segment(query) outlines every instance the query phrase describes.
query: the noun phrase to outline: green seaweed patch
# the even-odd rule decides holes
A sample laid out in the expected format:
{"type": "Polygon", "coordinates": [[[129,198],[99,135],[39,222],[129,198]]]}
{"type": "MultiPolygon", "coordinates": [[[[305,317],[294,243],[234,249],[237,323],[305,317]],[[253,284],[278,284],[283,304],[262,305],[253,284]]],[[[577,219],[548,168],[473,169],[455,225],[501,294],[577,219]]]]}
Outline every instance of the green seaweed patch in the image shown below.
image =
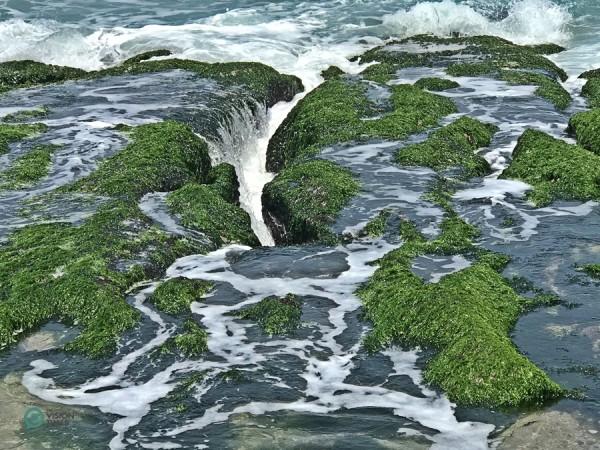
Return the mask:
{"type": "Polygon", "coordinates": [[[454,61],[451,57],[459,56],[463,58],[469,56],[476,62],[458,63],[450,64],[448,73],[455,76],[469,76],[484,75],[504,69],[522,69],[541,70],[555,76],[564,81],[568,78],[566,72],[542,55],[557,52],[561,47],[550,44],[543,46],[520,46],[504,39],[492,36],[482,36],[442,38],[428,35],[419,35],[402,40],[390,42],[383,46],[371,49],[357,59],[364,63],[371,62],[379,62],[380,64],[368,68],[363,72],[363,76],[374,81],[383,82],[389,81],[399,69],[410,67],[430,67],[454,61]],[[410,46],[418,45],[422,46],[422,51],[418,52],[411,51],[410,46]],[[402,46],[407,46],[407,50],[402,50],[402,46]]]}
{"type": "Polygon", "coordinates": [[[275,69],[260,63],[247,62],[225,63],[209,63],[189,60],[175,59],[165,59],[148,61],[147,59],[158,56],[166,56],[166,51],[160,51],[147,52],[129,59],[119,66],[101,70],[89,72],[79,69],[45,64],[32,61],[13,61],[0,63],[0,92],[5,92],[12,89],[64,82],[70,80],[83,80],[96,79],[107,76],[136,75],[174,70],[184,70],[198,75],[204,78],[210,78],[227,85],[246,86],[256,101],[265,102],[269,107],[280,101],[292,99],[296,93],[301,92],[303,88],[301,80],[294,76],[280,74],[275,69]]]}
{"type": "Polygon", "coordinates": [[[37,119],[46,117],[50,110],[46,107],[41,107],[39,108],[18,111],[14,113],[8,114],[2,118],[2,122],[21,122],[26,121],[32,119],[37,119]]]}
{"type": "Polygon", "coordinates": [[[179,353],[187,358],[197,358],[208,350],[208,333],[192,319],[187,319],[184,323],[182,333],[169,339],[164,345],[167,350],[180,352],[179,353]]]}
{"type": "Polygon", "coordinates": [[[585,273],[592,278],[599,280],[600,280],[600,264],[588,264],[581,267],[581,270],[585,273]]]}
{"type": "Polygon", "coordinates": [[[376,238],[380,237],[384,235],[387,223],[391,215],[391,211],[386,209],[379,212],[376,217],[370,220],[361,232],[361,236],[367,236],[372,238],[376,238]]]}
{"type": "Polygon", "coordinates": [[[337,240],[329,228],[334,222],[340,212],[359,191],[359,184],[350,171],[332,162],[321,160],[314,160],[286,168],[276,176],[274,180],[266,185],[263,192],[263,215],[278,243],[293,244],[318,241],[331,243],[337,240]]]}
{"type": "Polygon", "coordinates": [[[238,317],[244,320],[256,321],[263,331],[270,336],[288,334],[299,328],[301,324],[302,306],[301,300],[293,294],[289,294],[284,297],[267,297],[255,305],[240,310],[234,313],[238,317]]]}
{"type": "Polygon", "coordinates": [[[17,159],[10,168],[3,172],[0,172],[0,189],[7,189],[11,190],[18,189],[22,189],[31,186],[46,176],[47,176],[50,168],[53,154],[60,147],[53,145],[40,145],[35,147],[25,155],[17,159]]]}
{"type": "Polygon", "coordinates": [[[582,89],[582,96],[586,98],[589,106],[593,108],[600,108],[600,78],[593,78],[588,80],[582,89]]]}
{"type": "Polygon", "coordinates": [[[231,165],[226,163],[222,163],[212,168],[209,174],[209,182],[213,190],[219,194],[222,198],[231,203],[238,203],[239,199],[239,183],[235,168],[231,165]]]}
{"type": "Polygon", "coordinates": [[[44,132],[47,130],[47,125],[40,123],[34,124],[20,124],[16,125],[10,124],[0,124],[0,155],[9,152],[9,143],[17,142],[44,132]]]}
{"type": "Polygon", "coordinates": [[[328,80],[330,79],[337,78],[345,74],[343,70],[336,66],[331,66],[321,72],[321,75],[324,80],[328,80]]]}
{"type": "Polygon", "coordinates": [[[376,119],[364,120],[375,112],[366,95],[367,84],[341,79],[332,79],[325,82],[299,102],[277,130],[269,144],[267,155],[267,168],[271,171],[276,172],[298,160],[313,156],[326,146],[338,143],[354,141],[363,141],[375,138],[388,139],[400,139],[433,126],[443,117],[456,111],[456,107],[450,99],[426,92],[411,85],[399,85],[391,87],[391,102],[393,110],[376,119]]]}
{"type": "Polygon", "coordinates": [[[205,296],[212,288],[213,284],[209,282],[201,280],[194,280],[181,277],[177,277],[168,280],[161,283],[150,298],[150,301],[161,311],[173,315],[177,315],[188,312],[191,304],[205,296]]]}
{"type": "Polygon", "coordinates": [[[239,207],[225,200],[219,193],[220,188],[215,189],[210,185],[203,185],[195,183],[189,183],[167,196],[167,204],[171,212],[177,215],[181,220],[184,226],[190,229],[198,231],[206,235],[218,246],[230,243],[238,243],[253,246],[261,245],[252,230],[250,216],[239,207]]]}
{"type": "Polygon", "coordinates": [[[413,84],[420,89],[425,89],[431,91],[443,91],[460,87],[459,83],[455,81],[447,79],[434,77],[426,77],[420,79],[413,84]]]}
{"type": "Polygon", "coordinates": [[[459,223],[461,218],[447,218],[440,237],[433,241],[426,241],[412,224],[405,223],[402,232],[405,242],[402,247],[388,254],[379,261],[379,268],[369,282],[358,291],[365,307],[367,317],[373,322],[374,329],[364,342],[368,351],[375,351],[392,344],[423,347],[435,350],[436,354],[427,363],[424,374],[428,382],[443,389],[451,400],[465,406],[511,407],[529,404],[541,404],[562,395],[563,390],[541,370],[519,352],[508,336],[518,317],[531,308],[539,306],[531,299],[519,296],[498,273],[504,267],[492,252],[487,252],[468,268],[445,276],[437,283],[426,283],[411,271],[412,262],[416,256],[429,253],[430,248],[460,253],[473,246],[469,241],[477,234],[474,229],[459,223]]]}
{"type": "Polygon", "coordinates": [[[529,184],[534,188],[529,192],[528,198],[536,207],[545,206],[556,200],[577,200],[584,201],[600,199],[600,156],[594,154],[577,145],[568,144],[562,140],[554,138],[542,132],[533,130],[526,130],[519,139],[513,154],[513,159],[510,165],[500,176],[504,179],[517,179],[529,184]]]}
{"type": "Polygon", "coordinates": [[[19,337],[51,320],[57,320],[80,327],[83,333],[66,346],[66,350],[79,351],[90,357],[101,357],[113,351],[122,333],[136,325],[139,313],[125,301],[125,293],[135,283],[155,276],[179,257],[200,250],[184,239],[172,237],[153,226],[152,222],[137,207],[135,203],[112,201],[103,206],[80,226],[58,223],[28,226],[11,234],[7,243],[0,247],[0,350],[14,343],[19,337]],[[140,262],[143,254],[145,263],[140,262]],[[123,265],[124,260],[132,263],[123,265]]]}
{"type": "Polygon", "coordinates": [[[206,142],[200,138],[186,125],[171,120],[135,127],[130,134],[132,142],[119,152],[100,163],[98,169],[88,176],[69,186],[66,190],[137,200],[147,193],[156,192],[172,191],[191,181],[207,182],[211,164],[206,142]]]}
{"type": "Polygon", "coordinates": [[[418,166],[429,167],[438,171],[454,167],[461,167],[467,176],[483,176],[491,171],[489,163],[481,156],[474,153],[478,148],[488,146],[493,136],[498,129],[495,125],[483,123],[468,117],[462,117],[454,122],[432,133],[426,141],[401,148],[397,153],[395,158],[397,163],[407,166],[418,166]]]}
{"type": "Polygon", "coordinates": [[[578,144],[583,147],[599,155],[600,155],[600,109],[597,109],[575,114],[570,119],[568,129],[567,131],[575,136],[578,144]]]}
{"type": "Polygon", "coordinates": [[[524,71],[502,70],[499,75],[499,79],[507,82],[513,85],[537,85],[538,87],[535,92],[536,95],[547,100],[551,103],[559,110],[564,110],[571,104],[572,100],[571,96],[556,79],[541,73],[536,73],[524,71]]]}
{"type": "Polygon", "coordinates": [[[206,377],[206,371],[194,372],[187,376],[183,381],[179,382],[175,388],[164,398],[165,402],[170,405],[170,410],[177,413],[184,413],[188,408],[188,403],[193,393],[206,377]]]}

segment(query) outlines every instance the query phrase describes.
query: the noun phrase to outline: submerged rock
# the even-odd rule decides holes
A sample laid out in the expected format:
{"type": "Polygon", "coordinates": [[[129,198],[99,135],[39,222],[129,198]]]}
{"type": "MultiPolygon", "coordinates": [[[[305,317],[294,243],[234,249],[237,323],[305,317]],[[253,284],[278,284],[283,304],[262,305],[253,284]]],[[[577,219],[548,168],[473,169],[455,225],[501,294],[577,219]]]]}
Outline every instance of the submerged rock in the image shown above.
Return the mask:
{"type": "Polygon", "coordinates": [[[600,435],[597,424],[587,426],[575,416],[566,412],[550,411],[531,414],[520,419],[513,425],[503,432],[499,439],[500,443],[496,449],[500,450],[585,450],[600,449],[600,435]]]}

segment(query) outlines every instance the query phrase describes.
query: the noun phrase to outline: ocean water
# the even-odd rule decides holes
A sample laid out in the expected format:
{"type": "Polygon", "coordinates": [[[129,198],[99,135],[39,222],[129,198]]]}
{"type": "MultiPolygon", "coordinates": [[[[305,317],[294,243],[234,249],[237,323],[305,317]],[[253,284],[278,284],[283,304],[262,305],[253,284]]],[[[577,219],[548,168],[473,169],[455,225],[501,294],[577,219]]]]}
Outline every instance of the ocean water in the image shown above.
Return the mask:
{"type": "MultiPolygon", "coordinates": [[[[493,447],[495,434],[516,417],[514,413],[461,409],[421,381],[422,352],[394,347],[378,355],[366,354],[360,344],[369,327],[361,318],[360,302],[353,292],[374,273],[373,262],[400,244],[394,237],[356,239],[353,244],[337,246],[276,247],[262,219],[260,196],[264,185],[274,176],[264,169],[268,139],[304,93],[269,110],[219,109],[235,99],[236,93],[222,91],[219,85],[176,71],[163,74],[90,81],[15,91],[0,97],[0,115],[45,105],[52,111],[44,121],[51,128],[41,139],[64,146],[55,156],[49,177],[31,189],[0,194],[0,241],[15,229],[37,220],[62,220],[78,224],[96,205],[74,205],[72,212],[59,203],[47,205],[42,217],[20,215],[21,202],[87,175],[99,161],[123,147],[124,139],[109,128],[116,123],[140,124],[172,117],[184,119],[209,140],[212,160],[233,163],[241,180],[241,205],[251,214],[254,229],[264,247],[231,246],[203,256],[190,255],[172,264],[166,275],[212,280],[217,286],[208,301],[194,304],[192,309],[209,333],[209,356],[200,360],[155,360],[151,352],[172,335],[179,325],[144,302],[156,288],[156,282],[137,287],[127,299],[143,316],[140,327],[126,336],[114,358],[97,362],[55,350],[36,352],[19,347],[0,356],[0,377],[16,375],[20,378],[11,398],[21,406],[41,399],[48,411],[60,407],[53,423],[32,432],[0,426],[0,447],[10,439],[12,448],[135,449],[139,448],[282,449],[327,448],[353,449],[483,449],[493,447]],[[303,297],[303,328],[291,338],[266,338],[254,326],[227,315],[231,310],[290,292],[303,297]],[[185,411],[175,413],[169,394],[191,373],[206,374],[187,394],[185,411]]],[[[565,85],[575,96],[574,104],[563,113],[533,95],[532,86],[513,86],[483,78],[460,78],[461,88],[447,92],[460,110],[443,123],[468,115],[501,126],[485,156],[496,172],[455,194],[455,208],[483,230],[483,245],[514,256],[507,275],[526,275],[540,287],[556,293],[578,308],[558,307],[535,312],[520,320],[513,337],[519,348],[566,387],[587,389],[587,402],[563,401],[554,407],[583,414],[592,432],[600,427],[600,392],[597,382],[600,331],[595,318],[600,316],[596,284],[577,279],[573,265],[597,260],[600,242],[590,231],[600,224],[598,204],[562,203],[534,211],[521,197],[527,185],[496,179],[510,157],[518,136],[527,128],[536,128],[563,139],[569,116],[584,107],[577,75],[600,64],[600,4],[594,0],[449,0],[420,2],[411,0],[256,1],[138,0],[0,1],[0,61],[28,59],[92,70],[112,66],[138,53],[166,47],[179,57],[214,62],[249,60],[262,62],[301,78],[309,92],[321,83],[320,71],[334,64],[353,74],[364,69],[347,59],[391,38],[430,32],[442,36],[457,32],[470,35],[493,34],[524,44],[556,42],[568,49],[551,57],[571,75],[565,85]],[[507,216],[515,220],[511,228],[500,225],[507,216]],[[581,373],[571,367],[597,369],[581,373]]],[[[414,220],[425,233],[435,235],[443,212],[421,198],[434,173],[429,170],[394,166],[392,154],[408,142],[375,143],[326,150],[322,155],[359,173],[363,188],[334,225],[339,232],[354,233],[383,208],[393,208],[414,220]]],[[[174,233],[188,233],[166,211],[163,192],[144,196],[139,207],[162,227],[174,233]]],[[[431,282],[469,265],[465,259],[420,258],[414,270],[431,282]]],[[[392,83],[405,83],[436,74],[436,69],[405,69],[392,83]]],[[[68,337],[74,332],[51,323],[41,331],[68,337]]],[[[18,148],[0,159],[0,170],[22,151],[18,148]]],[[[16,418],[0,403],[0,417],[16,418]]],[[[411,143],[427,136],[411,136],[411,143]]]]}

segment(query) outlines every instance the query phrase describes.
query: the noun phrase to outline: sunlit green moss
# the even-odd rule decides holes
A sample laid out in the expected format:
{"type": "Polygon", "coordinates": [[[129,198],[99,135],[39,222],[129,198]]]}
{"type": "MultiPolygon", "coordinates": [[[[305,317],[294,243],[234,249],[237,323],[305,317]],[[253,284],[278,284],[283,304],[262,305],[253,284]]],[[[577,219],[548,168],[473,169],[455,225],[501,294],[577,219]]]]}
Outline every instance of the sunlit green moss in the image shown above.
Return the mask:
{"type": "Polygon", "coordinates": [[[205,330],[201,327],[192,319],[187,319],[184,324],[183,333],[180,334],[170,339],[166,345],[176,350],[187,358],[196,358],[208,350],[208,335],[205,330]]]}
{"type": "Polygon", "coordinates": [[[274,180],[266,185],[263,192],[263,200],[265,220],[269,225],[277,242],[289,244],[315,241],[332,242],[335,238],[329,228],[341,210],[359,190],[359,185],[357,181],[349,171],[331,162],[320,160],[315,160],[292,166],[280,172],[274,180]]]}
{"type": "Polygon", "coordinates": [[[0,189],[21,189],[33,185],[47,175],[50,168],[52,155],[59,147],[51,145],[41,145],[35,147],[26,154],[15,161],[10,168],[3,172],[0,172],[0,189]]]}
{"type": "Polygon", "coordinates": [[[400,85],[392,87],[391,103],[393,109],[376,120],[364,120],[367,116],[376,114],[366,96],[366,84],[339,79],[331,79],[320,86],[298,103],[279,128],[269,143],[267,158],[267,169],[276,172],[298,160],[315,155],[324,147],[332,144],[376,138],[398,139],[423,130],[434,125],[444,116],[454,112],[456,108],[451,100],[429,93],[410,85],[400,85]]]}
{"type": "Polygon", "coordinates": [[[577,145],[568,144],[562,140],[554,138],[542,132],[531,130],[527,130],[520,138],[513,154],[513,159],[510,165],[502,174],[501,178],[517,179],[525,182],[533,186],[533,191],[529,193],[528,199],[538,206],[545,206],[557,199],[586,201],[600,199],[600,156],[594,154],[577,145]]]}
{"type": "Polygon", "coordinates": [[[518,317],[529,308],[536,306],[535,300],[519,296],[498,273],[507,262],[505,257],[487,251],[479,255],[472,241],[478,234],[478,230],[455,216],[445,218],[440,236],[432,241],[427,241],[411,223],[404,222],[401,232],[405,244],[380,260],[378,269],[369,282],[357,292],[364,303],[367,316],[373,323],[374,329],[364,343],[371,352],[392,344],[430,348],[436,352],[425,368],[425,379],[446,392],[450,399],[462,405],[472,406],[509,407],[541,403],[560,396],[563,390],[517,350],[508,336],[518,317]],[[475,261],[469,268],[445,276],[437,283],[427,283],[412,272],[412,262],[416,256],[433,253],[460,254],[473,254],[475,261]]]}
{"type": "Polygon", "coordinates": [[[429,77],[419,79],[419,80],[413,84],[418,88],[433,91],[443,91],[460,87],[460,84],[455,81],[441,78],[429,77]]]}
{"type": "Polygon", "coordinates": [[[575,114],[570,118],[568,131],[575,136],[579,145],[599,155],[600,155],[600,109],[593,110],[575,114]]]}
{"type": "Polygon", "coordinates": [[[170,315],[177,315],[185,312],[189,312],[190,304],[197,301],[207,294],[212,287],[212,283],[201,280],[194,280],[181,277],[177,277],[166,281],[160,284],[149,300],[160,310],[170,315]]]}
{"type": "Polygon", "coordinates": [[[253,246],[260,245],[252,229],[249,215],[239,207],[227,201],[219,194],[220,186],[214,189],[212,185],[203,185],[195,183],[189,183],[169,195],[167,201],[170,211],[179,217],[185,227],[201,232],[206,235],[218,246],[229,243],[238,243],[253,246]]]}
{"type": "Polygon", "coordinates": [[[386,228],[387,222],[391,214],[390,210],[381,210],[376,217],[369,221],[360,234],[374,238],[383,236],[386,228]]]}
{"type": "Polygon", "coordinates": [[[269,297],[262,300],[257,304],[243,309],[234,314],[242,319],[256,321],[266,334],[271,335],[281,335],[289,333],[297,329],[301,325],[302,303],[295,295],[289,294],[283,298],[273,297],[269,297]]]}
{"type": "Polygon", "coordinates": [[[186,125],[172,121],[136,126],[131,132],[131,142],[127,147],[100,163],[98,169],[88,176],[69,186],[68,190],[132,199],[140,199],[145,193],[171,191],[190,181],[207,182],[211,165],[206,142],[200,138],[186,125]]]}
{"type": "Polygon", "coordinates": [[[487,174],[490,170],[490,166],[485,159],[475,153],[478,148],[488,146],[493,135],[499,129],[494,125],[486,124],[467,117],[463,117],[431,134],[427,140],[422,143],[414,144],[400,149],[396,155],[396,162],[403,165],[431,167],[436,170],[442,170],[453,167],[462,167],[466,175],[473,176],[479,176],[487,174]]]}
{"type": "Polygon", "coordinates": [[[0,124],[0,155],[8,152],[10,143],[16,142],[43,132],[47,131],[47,126],[40,123],[34,124],[22,124],[16,125],[4,124],[0,124]]]}

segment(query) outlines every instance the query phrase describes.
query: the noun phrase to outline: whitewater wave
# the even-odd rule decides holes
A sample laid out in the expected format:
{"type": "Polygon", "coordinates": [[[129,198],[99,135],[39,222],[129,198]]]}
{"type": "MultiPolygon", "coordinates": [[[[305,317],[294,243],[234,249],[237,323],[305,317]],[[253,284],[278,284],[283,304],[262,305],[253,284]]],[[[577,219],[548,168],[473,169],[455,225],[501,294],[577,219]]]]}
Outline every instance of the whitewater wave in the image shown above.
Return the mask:
{"type": "Polygon", "coordinates": [[[372,16],[353,24],[338,22],[343,8],[349,8],[348,1],[336,2],[326,6],[312,6],[286,17],[276,16],[268,9],[237,9],[183,25],[148,25],[137,28],[120,27],[89,29],[48,20],[24,21],[21,17],[0,22],[0,61],[26,59],[93,70],[114,65],[135,54],[160,47],[170,49],[176,56],[212,62],[252,60],[271,65],[281,72],[294,74],[301,77],[309,89],[320,83],[319,72],[332,64],[352,73],[359,68],[345,59],[379,43],[386,36],[402,37],[422,33],[442,35],[458,32],[469,35],[482,34],[498,35],[520,43],[567,42],[570,36],[568,26],[572,19],[567,9],[546,0],[521,0],[499,7],[499,2],[493,2],[493,11],[481,0],[471,4],[444,0],[440,2],[424,2],[394,13],[389,1],[373,2],[369,12],[372,16]]]}
{"type": "Polygon", "coordinates": [[[499,20],[495,20],[466,4],[458,4],[450,0],[444,0],[440,2],[426,2],[418,4],[408,10],[404,10],[384,16],[384,25],[396,36],[405,37],[417,34],[434,34],[440,36],[447,36],[457,32],[466,35],[492,35],[499,36],[520,44],[531,44],[551,42],[565,45],[571,37],[569,26],[573,18],[566,7],[558,5],[547,0],[526,0],[518,1],[503,7],[494,6],[495,15],[503,17],[499,20]]]}

